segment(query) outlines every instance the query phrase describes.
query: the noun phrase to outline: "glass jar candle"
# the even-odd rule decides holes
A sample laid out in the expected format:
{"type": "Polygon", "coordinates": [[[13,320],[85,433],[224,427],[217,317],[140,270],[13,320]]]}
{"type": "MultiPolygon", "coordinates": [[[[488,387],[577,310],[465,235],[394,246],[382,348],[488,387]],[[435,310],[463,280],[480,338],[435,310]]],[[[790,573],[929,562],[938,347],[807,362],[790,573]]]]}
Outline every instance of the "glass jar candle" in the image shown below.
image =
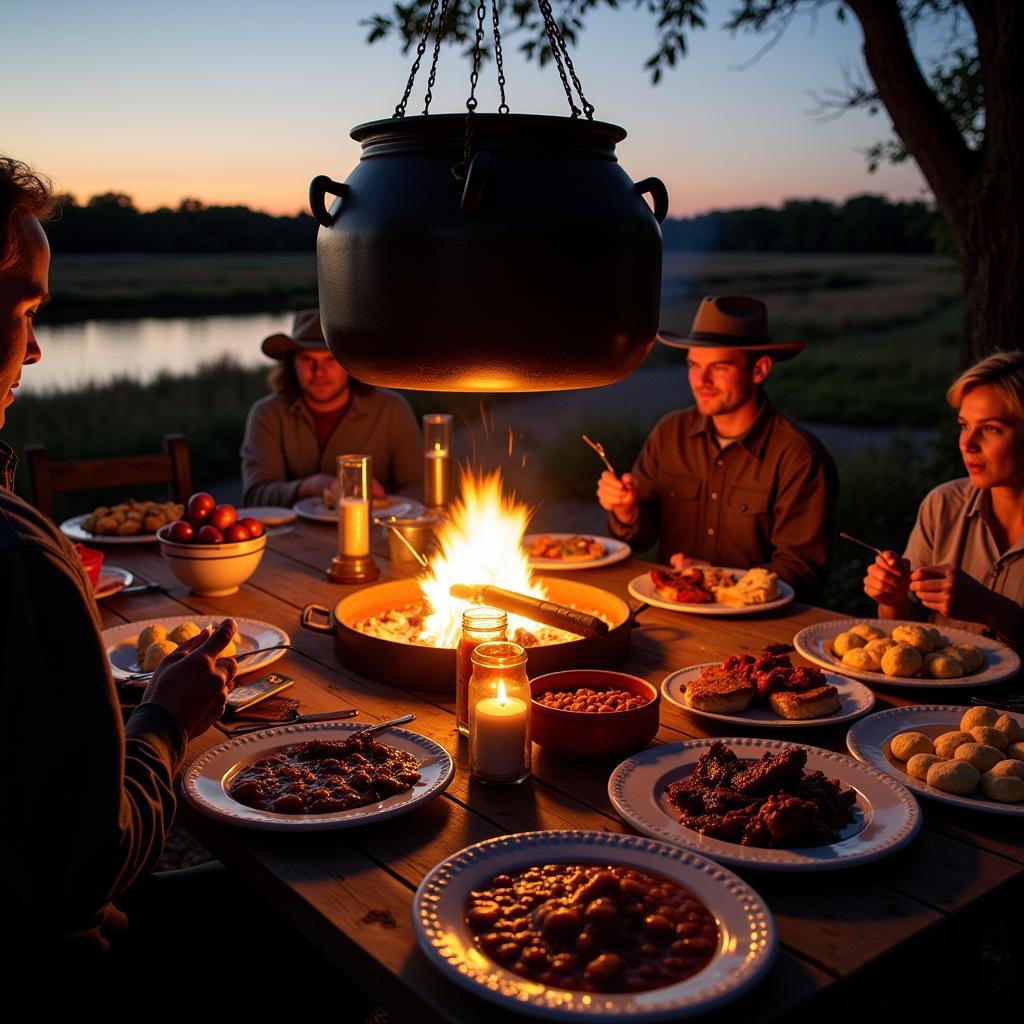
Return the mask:
{"type": "Polygon", "coordinates": [[[474,606],[463,612],[461,633],[457,649],[456,674],[456,721],[458,733],[469,736],[469,685],[473,670],[472,656],[477,647],[484,642],[505,640],[507,627],[507,613],[501,610],[484,606],[474,606]]]}
{"type": "Polygon", "coordinates": [[[372,484],[372,457],[368,455],[349,454],[337,456],[337,467],[339,490],[338,511],[339,533],[339,552],[345,556],[354,557],[367,556],[370,552],[371,537],[370,530],[370,519],[372,484]]]}
{"type": "Polygon", "coordinates": [[[492,641],[479,644],[472,654],[473,672],[468,686],[470,765],[472,776],[486,783],[504,784],[521,782],[529,777],[531,761],[530,728],[531,693],[526,671],[527,654],[522,646],[508,641],[492,641]]]}
{"type": "Polygon", "coordinates": [[[424,451],[424,502],[427,507],[437,508],[446,506],[451,502],[453,495],[452,454],[452,415],[433,413],[424,415],[422,420],[424,451]]]}

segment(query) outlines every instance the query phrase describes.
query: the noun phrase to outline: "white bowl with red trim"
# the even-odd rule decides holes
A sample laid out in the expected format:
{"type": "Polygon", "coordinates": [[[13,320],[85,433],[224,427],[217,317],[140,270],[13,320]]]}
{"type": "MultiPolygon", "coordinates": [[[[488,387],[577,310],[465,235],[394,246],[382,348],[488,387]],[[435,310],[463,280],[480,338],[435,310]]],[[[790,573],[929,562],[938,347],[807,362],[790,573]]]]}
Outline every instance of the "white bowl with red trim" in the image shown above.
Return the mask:
{"type": "Polygon", "coordinates": [[[167,538],[166,533],[169,527],[165,526],[156,531],[161,554],[176,577],[196,594],[202,596],[224,596],[236,593],[240,586],[252,576],[262,559],[267,540],[267,534],[246,541],[209,544],[175,542],[167,538]]]}

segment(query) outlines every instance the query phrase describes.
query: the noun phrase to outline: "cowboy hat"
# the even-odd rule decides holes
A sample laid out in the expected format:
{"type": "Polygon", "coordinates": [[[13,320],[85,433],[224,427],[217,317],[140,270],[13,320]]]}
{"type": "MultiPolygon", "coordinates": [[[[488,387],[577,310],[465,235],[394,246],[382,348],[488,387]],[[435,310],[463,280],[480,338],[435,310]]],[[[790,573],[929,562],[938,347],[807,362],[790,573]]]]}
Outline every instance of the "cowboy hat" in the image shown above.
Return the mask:
{"type": "Polygon", "coordinates": [[[685,349],[697,347],[732,348],[751,351],[772,356],[776,361],[795,357],[804,347],[804,343],[796,341],[774,342],[767,334],[767,313],[765,303],[749,296],[708,296],[701,301],[688,337],[659,329],[657,339],[667,346],[685,349]]]}
{"type": "Polygon", "coordinates": [[[277,333],[265,338],[261,346],[263,353],[271,358],[280,360],[289,352],[301,350],[327,350],[327,344],[322,330],[319,309],[313,308],[295,313],[292,334],[277,333]]]}

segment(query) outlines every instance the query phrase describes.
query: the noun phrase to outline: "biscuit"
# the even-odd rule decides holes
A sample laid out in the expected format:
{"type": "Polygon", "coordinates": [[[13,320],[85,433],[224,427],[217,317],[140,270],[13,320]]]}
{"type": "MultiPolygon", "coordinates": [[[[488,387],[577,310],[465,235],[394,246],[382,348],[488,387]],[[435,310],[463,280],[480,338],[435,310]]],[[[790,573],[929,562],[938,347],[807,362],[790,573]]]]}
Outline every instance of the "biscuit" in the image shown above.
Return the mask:
{"type": "Polygon", "coordinates": [[[991,727],[1003,732],[1006,734],[1008,743],[1014,743],[1024,740],[1024,727],[1011,715],[1004,713],[1003,712],[991,727]]]}
{"type": "Polygon", "coordinates": [[[995,709],[985,706],[978,706],[967,709],[960,720],[960,730],[967,731],[977,726],[993,727],[999,718],[999,712],[995,709]]]}
{"type": "Polygon", "coordinates": [[[832,642],[833,650],[837,657],[842,658],[850,649],[864,647],[867,641],[861,636],[852,632],[844,632],[837,635],[832,642]]]}
{"type": "Polygon", "coordinates": [[[963,795],[973,792],[979,783],[981,776],[980,772],[966,761],[958,760],[945,760],[931,766],[928,770],[926,780],[929,785],[944,792],[963,795]]]}
{"type": "Polygon", "coordinates": [[[155,623],[142,630],[136,641],[137,651],[141,659],[150,645],[156,642],[168,639],[168,633],[165,627],[159,623],[155,623]]]}
{"type": "Polygon", "coordinates": [[[957,747],[966,743],[975,743],[974,737],[969,732],[959,731],[952,731],[940,735],[933,741],[935,753],[944,759],[952,758],[957,747]]]}
{"type": "Polygon", "coordinates": [[[1012,759],[1004,759],[992,767],[986,774],[998,777],[1011,776],[1024,780],[1024,762],[1019,761],[1012,759]]]}
{"type": "Polygon", "coordinates": [[[148,672],[155,671],[166,656],[177,649],[177,645],[167,639],[155,642],[148,647],[143,657],[142,664],[143,671],[148,672]]]}
{"type": "Polygon", "coordinates": [[[926,753],[916,754],[909,758],[906,765],[906,771],[912,777],[925,782],[928,772],[932,765],[942,763],[943,759],[934,754],[926,753]]]}
{"type": "Polygon", "coordinates": [[[937,636],[936,632],[919,625],[896,626],[892,632],[892,638],[899,643],[903,643],[915,648],[922,654],[930,653],[934,649],[937,636]]]}
{"type": "Polygon", "coordinates": [[[838,712],[840,705],[837,687],[830,685],[803,691],[774,691],[769,696],[769,703],[773,711],[782,718],[797,720],[820,717],[838,712]]]}
{"type": "Polygon", "coordinates": [[[954,653],[963,660],[967,674],[972,674],[980,670],[985,662],[985,655],[980,649],[971,644],[960,642],[951,645],[944,649],[947,653],[954,653]]]}
{"type": "Polygon", "coordinates": [[[877,651],[880,658],[883,653],[888,649],[897,645],[897,641],[895,641],[889,637],[883,637],[878,639],[872,640],[867,643],[865,649],[872,652],[877,651]]]}
{"type": "Polygon", "coordinates": [[[986,772],[1003,759],[1003,754],[999,749],[979,743],[972,742],[960,745],[956,749],[953,756],[955,760],[968,762],[981,773],[986,772]]]}
{"type": "Polygon", "coordinates": [[[969,730],[977,743],[990,746],[1003,751],[1008,744],[1009,740],[1007,735],[1003,731],[993,728],[982,726],[976,726],[969,730]]]}
{"type": "Polygon", "coordinates": [[[924,672],[933,678],[957,678],[967,673],[964,663],[955,654],[943,651],[926,654],[924,658],[924,672]]]}
{"type": "Polygon", "coordinates": [[[990,772],[982,776],[979,789],[987,797],[998,802],[1009,803],[1017,803],[1024,800],[1024,780],[1011,776],[994,776],[990,772]]]}
{"type": "Polygon", "coordinates": [[[919,732],[911,731],[897,734],[890,741],[890,749],[893,756],[901,761],[907,761],[913,756],[919,754],[934,754],[934,746],[930,738],[919,732]]]}
{"type": "Polygon", "coordinates": [[[1024,741],[1013,742],[1008,744],[1005,752],[1008,758],[1024,761],[1024,741]]]}
{"type": "Polygon", "coordinates": [[[201,631],[195,623],[191,622],[186,622],[180,624],[172,630],[168,636],[169,640],[178,645],[183,644],[193,637],[198,635],[201,631]]]}
{"type": "Polygon", "coordinates": [[[922,655],[915,647],[902,643],[897,643],[896,646],[890,648],[883,653],[881,662],[882,672],[891,677],[907,677],[915,675],[922,667],[922,655]]]}
{"type": "Polygon", "coordinates": [[[842,664],[859,670],[876,672],[880,670],[882,653],[878,651],[871,651],[868,646],[851,648],[842,656],[842,664]]]}
{"type": "Polygon", "coordinates": [[[848,632],[861,637],[867,642],[879,639],[886,638],[884,631],[865,623],[861,623],[852,627],[848,632]]]}

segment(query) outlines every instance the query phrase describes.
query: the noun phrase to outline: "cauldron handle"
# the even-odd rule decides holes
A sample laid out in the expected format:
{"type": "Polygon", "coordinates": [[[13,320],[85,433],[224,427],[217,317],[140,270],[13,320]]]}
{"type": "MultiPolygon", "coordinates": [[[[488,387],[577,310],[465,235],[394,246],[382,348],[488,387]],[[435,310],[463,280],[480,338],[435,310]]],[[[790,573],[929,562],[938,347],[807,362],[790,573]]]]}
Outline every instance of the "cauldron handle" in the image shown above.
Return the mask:
{"type": "Polygon", "coordinates": [[[330,612],[328,608],[315,604],[310,604],[305,606],[300,614],[300,625],[304,628],[318,633],[331,634],[333,630],[330,624],[330,612]],[[325,623],[314,621],[315,617],[321,616],[329,621],[325,623]]]}
{"type": "Polygon", "coordinates": [[[657,177],[649,177],[635,184],[634,188],[638,195],[650,194],[653,201],[653,213],[659,223],[663,222],[668,213],[668,194],[667,189],[663,182],[657,177]]]}
{"type": "Polygon", "coordinates": [[[461,202],[462,213],[467,216],[472,216],[478,213],[482,204],[483,193],[490,162],[490,154],[486,151],[478,150],[471,159],[466,176],[461,202]]]}
{"type": "Polygon", "coordinates": [[[642,602],[635,609],[630,606],[630,612],[626,621],[630,628],[635,628],[637,624],[637,619],[642,613],[650,608],[649,604],[642,602]]]}
{"type": "Polygon", "coordinates": [[[342,198],[346,194],[348,187],[344,184],[336,182],[325,175],[318,175],[311,182],[309,188],[309,202],[312,214],[322,226],[328,228],[332,227],[336,219],[329,211],[325,202],[326,195],[330,194],[342,198]]]}

